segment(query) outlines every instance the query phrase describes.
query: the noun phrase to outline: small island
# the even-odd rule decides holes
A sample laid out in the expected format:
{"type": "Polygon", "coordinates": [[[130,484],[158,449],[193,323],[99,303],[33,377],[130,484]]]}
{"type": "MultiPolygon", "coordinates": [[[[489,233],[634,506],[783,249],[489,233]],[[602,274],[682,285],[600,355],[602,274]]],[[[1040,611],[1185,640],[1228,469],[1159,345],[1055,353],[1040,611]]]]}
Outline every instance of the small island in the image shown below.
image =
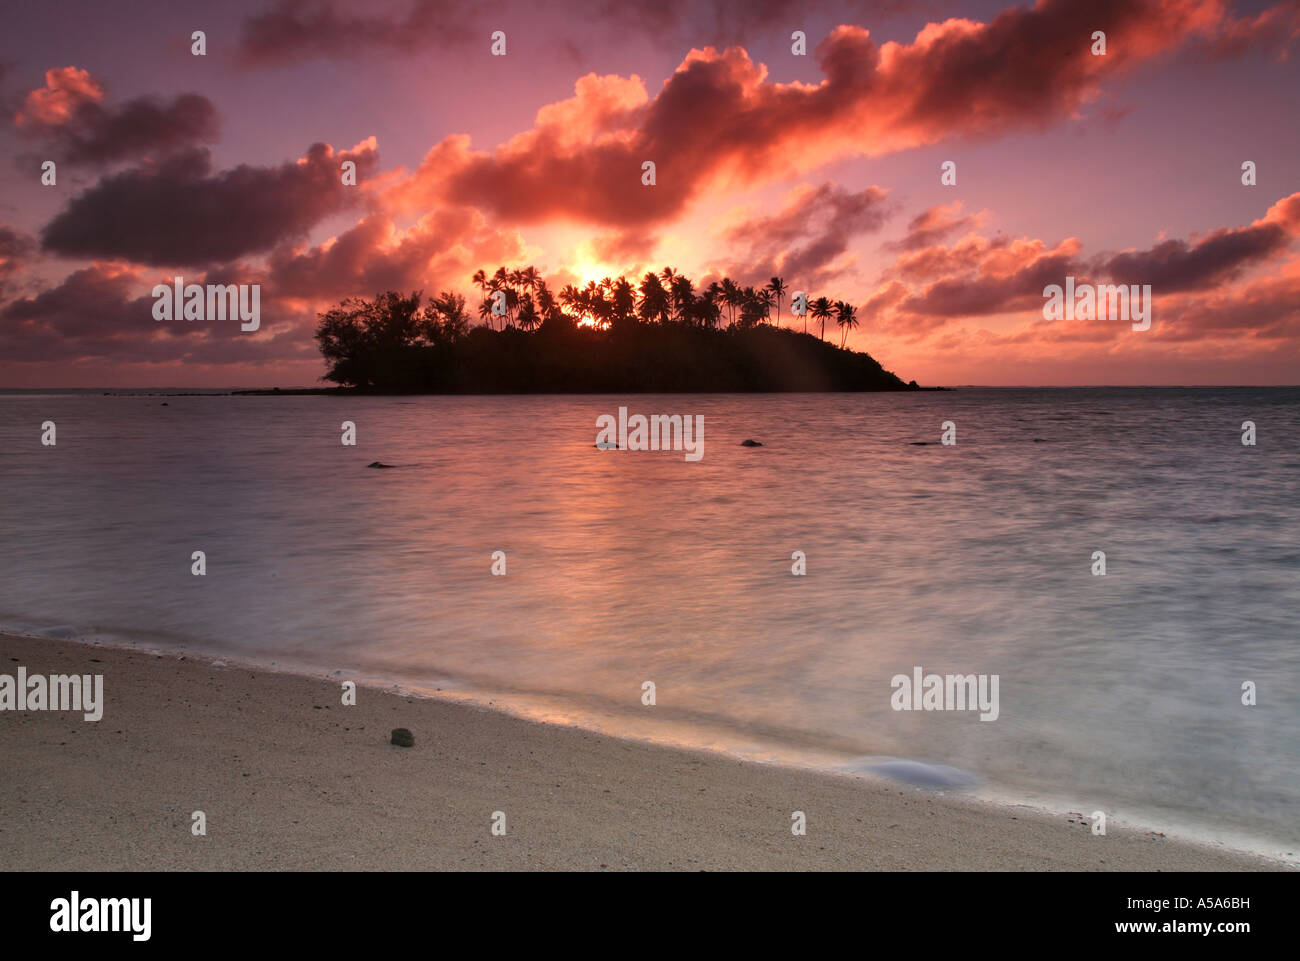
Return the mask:
{"type": "Polygon", "coordinates": [[[621,276],[553,292],[535,268],[501,269],[490,275],[481,270],[473,276],[482,293],[474,324],[463,295],[448,290],[425,302],[421,291],[405,295],[390,290],[370,300],[350,297],[320,315],[315,336],[329,369],[323,378],[350,392],[475,394],[480,393],[749,392],[880,391],[923,389],[914,382],[906,383],[866,353],[843,347],[848,331],[858,325],[855,307],[847,302],[807,296],[804,314],[791,317],[803,330],[781,327],[781,309],[790,295],[783,280],[775,277],[764,288],[741,287],[727,277],[698,291],[690,279],[671,268],[648,274],[636,285],[621,276]],[[841,327],[841,345],[825,340],[826,321],[841,327]]]}

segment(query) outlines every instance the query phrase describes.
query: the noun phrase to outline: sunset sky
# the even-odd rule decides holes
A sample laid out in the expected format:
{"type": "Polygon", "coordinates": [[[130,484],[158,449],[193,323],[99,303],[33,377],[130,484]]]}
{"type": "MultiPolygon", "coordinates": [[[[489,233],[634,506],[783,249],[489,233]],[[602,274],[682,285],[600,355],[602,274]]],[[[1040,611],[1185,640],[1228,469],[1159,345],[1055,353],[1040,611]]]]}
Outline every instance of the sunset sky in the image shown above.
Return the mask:
{"type": "Polygon", "coordinates": [[[977,2],[830,3],[747,0],[374,2],[46,3],[9,6],[0,45],[0,387],[312,386],[325,370],[311,335],[316,312],[343,298],[394,289],[473,293],[475,270],[534,264],[553,286],[674,266],[702,285],[725,274],[750,285],[780,274],[790,288],[858,304],[861,325],[847,340],[901,376],[927,385],[1296,384],[1300,375],[1300,2],[1043,0],[1035,5],[977,2]],[[151,288],[179,274],[189,282],[261,283],[262,330],[243,334],[235,322],[154,321],[151,288]],[[1135,333],[1127,321],[1044,321],[1043,287],[1065,279],[1152,285],[1152,329],[1135,333]],[[359,186],[340,184],[341,160],[357,161],[359,186]],[[40,184],[42,161],[57,162],[57,185],[40,184]],[[940,185],[940,165],[955,161],[957,186],[940,185]],[[206,56],[190,54],[192,31],[206,31],[206,56]],[[656,186],[641,185],[644,160],[657,164],[656,186]],[[506,56],[491,55],[494,30],[506,32],[506,56]],[[807,56],[791,53],[794,30],[807,34],[807,56]],[[1256,163],[1257,185],[1242,185],[1242,162],[1256,163]],[[1090,53],[1095,30],[1106,32],[1106,56],[1090,53]]]}

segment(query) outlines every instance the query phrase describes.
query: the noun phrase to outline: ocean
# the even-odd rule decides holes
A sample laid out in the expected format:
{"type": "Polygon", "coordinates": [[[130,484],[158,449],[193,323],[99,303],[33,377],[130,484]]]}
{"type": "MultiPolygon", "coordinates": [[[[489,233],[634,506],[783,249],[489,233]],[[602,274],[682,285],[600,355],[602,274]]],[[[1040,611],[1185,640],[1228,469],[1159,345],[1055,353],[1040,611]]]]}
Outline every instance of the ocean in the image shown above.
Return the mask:
{"type": "MultiPolygon", "coordinates": [[[[766,760],[897,777],[939,789],[1119,819],[1279,854],[1296,851],[1300,783],[1300,389],[989,389],[873,394],[402,397],[0,394],[0,630],[179,651],[483,702],[536,719],[766,760]],[[679,451],[597,450],[598,417],[627,412],[703,417],[704,457],[692,462],[679,451]],[[997,720],[970,710],[895,710],[893,678],[922,672],[998,677],[997,720]],[[356,424],[356,446],[341,444],[343,421],[356,424]],[[43,422],[56,422],[56,445],[41,444],[43,422]],[[1243,421],[1255,423],[1256,445],[1242,445],[1243,421]],[[194,551],[204,552],[205,575],[192,574],[194,551]],[[941,444],[944,421],[955,427],[955,445],[941,444]]],[[[112,716],[112,677],[105,679],[105,718],[112,716]]]]}

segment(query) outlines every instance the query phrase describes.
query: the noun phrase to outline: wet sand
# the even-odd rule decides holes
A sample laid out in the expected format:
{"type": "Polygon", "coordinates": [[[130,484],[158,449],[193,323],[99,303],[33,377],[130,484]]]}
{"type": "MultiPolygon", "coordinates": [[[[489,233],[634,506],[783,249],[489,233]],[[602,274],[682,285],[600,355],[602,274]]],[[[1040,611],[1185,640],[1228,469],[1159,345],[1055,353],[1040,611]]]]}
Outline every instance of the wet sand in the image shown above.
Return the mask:
{"type": "Polygon", "coordinates": [[[1083,871],[1268,870],[1280,865],[1227,849],[1160,837],[1112,823],[1100,838],[1082,821],[879,781],[765,764],[605,736],[575,728],[538,723],[462,702],[416,698],[362,686],[355,706],[343,706],[339,681],[212,664],[212,660],[0,634],[0,674],[103,674],[105,703],[102,720],[86,723],[79,712],[0,711],[0,870],[1079,870],[1083,871]],[[390,746],[390,731],[401,726],[414,733],[413,747],[390,746]],[[807,835],[791,834],[794,811],[806,814],[807,835]],[[206,837],[190,831],[195,810],[206,815],[206,837]],[[505,835],[492,834],[494,812],[504,813],[505,835]]]}

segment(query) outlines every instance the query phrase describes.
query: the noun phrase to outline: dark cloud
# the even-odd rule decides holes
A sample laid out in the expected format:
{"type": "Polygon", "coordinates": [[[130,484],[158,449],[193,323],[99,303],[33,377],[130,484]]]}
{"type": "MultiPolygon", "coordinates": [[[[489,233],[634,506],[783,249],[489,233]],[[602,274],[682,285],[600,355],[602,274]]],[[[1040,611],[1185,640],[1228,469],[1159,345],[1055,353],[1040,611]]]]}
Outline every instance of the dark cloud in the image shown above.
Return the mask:
{"type": "Polygon", "coordinates": [[[359,203],[358,188],[342,186],[340,167],[343,160],[356,161],[360,179],[374,172],[379,164],[373,139],[350,152],[336,153],[330,145],[313,144],[303,161],[268,168],[245,165],[213,175],[207,150],[190,150],[149,167],[107,177],[74,198],[42,232],[42,248],[69,257],[120,259],[152,265],[198,265],[226,262],[248,254],[268,251],[282,241],[302,236],[323,219],[359,203]]]}
{"type": "Polygon", "coordinates": [[[455,48],[477,42],[486,50],[491,29],[508,29],[523,15],[536,14],[569,24],[573,33],[561,48],[570,59],[583,59],[583,49],[591,43],[617,41],[633,33],[651,42],[678,50],[688,47],[727,46],[768,38],[777,30],[784,39],[811,19],[824,20],[831,11],[849,18],[869,14],[875,24],[909,10],[938,12],[952,4],[938,0],[885,0],[873,3],[865,11],[858,5],[830,0],[657,0],[651,3],[604,0],[417,0],[395,13],[352,12],[341,0],[280,0],[270,11],[246,19],[241,26],[239,50],[245,64],[273,65],[311,58],[350,59],[381,54],[411,55],[432,48],[455,48]]]}
{"type": "Polygon", "coordinates": [[[218,125],[215,107],[206,97],[192,93],[180,95],[168,101],[150,97],[137,98],[119,106],[106,106],[104,86],[85,69],[70,66],[46,70],[44,86],[29,92],[14,116],[15,125],[27,139],[44,141],[42,159],[52,159],[64,164],[103,166],[119,162],[153,159],[218,139],[218,125]]]}
{"type": "Polygon", "coordinates": [[[0,226],[0,301],[4,300],[9,294],[12,278],[24,271],[27,263],[35,252],[36,246],[33,239],[22,233],[7,227],[0,226]]]}
{"type": "MultiPolygon", "coordinates": [[[[1185,298],[1162,311],[1161,323],[1154,330],[1160,340],[1191,341],[1219,337],[1258,339],[1300,339],[1300,276],[1287,276],[1271,276],[1205,295],[1185,298]]],[[[1300,366],[1300,354],[1292,347],[1295,360],[1300,366]]]]}
{"type": "Polygon", "coordinates": [[[152,98],[137,98],[112,111],[96,103],[81,104],[67,123],[43,129],[54,151],[53,159],[62,163],[97,166],[170,154],[201,143],[211,143],[217,140],[219,128],[215,106],[206,97],[196,94],[183,94],[168,102],[152,98]]]}
{"type": "MultiPolygon", "coordinates": [[[[153,286],[172,282],[169,276],[142,273],[122,266],[98,264],[75,271],[54,287],[0,308],[0,357],[16,362],[76,362],[97,358],[129,363],[253,364],[312,358],[316,352],[309,333],[312,314],[298,309],[286,310],[269,297],[260,298],[261,328],[257,333],[240,331],[239,320],[158,321],[153,318],[153,286]]],[[[241,267],[184,277],[185,283],[218,284],[257,283],[258,275],[241,267]]]]}
{"type": "Polygon", "coordinates": [[[937,205],[928,209],[909,222],[905,236],[898,242],[887,245],[887,249],[912,251],[933,246],[958,232],[971,230],[979,226],[984,219],[982,214],[965,215],[961,213],[963,205],[959,200],[949,205],[937,205]]]}
{"type": "Polygon", "coordinates": [[[1114,282],[1129,284],[1149,284],[1155,289],[1164,293],[1213,287],[1234,276],[1244,269],[1285,251],[1300,231],[1300,192],[1275,204],[1264,218],[1246,227],[1217,229],[1200,241],[1191,243],[1178,239],[1165,240],[1145,251],[1125,252],[1100,260],[1097,268],[1114,282]]]}
{"type": "Polygon", "coordinates": [[[1079,276],[1081,272],[1078,263],[1067,254],[1051,253],[1035,258],[1009,274],[995,276],[981,275],[957,279],[942,279],[928,286],[919,294],[909,298],[900,305],[901,310],[909,313],[934,315],[943,317],[982,316],[1041,307],[1043,303],[1043,288],[1050,284],[1060,284],[1067,275],[1079,276]]]}
{"type": "Polygon", "coordinates": [[[749,219],[727,230],[726,240],[744,247],[748,252],[729,274],[746,285],[780,275],[797,284],[811,285],[828,281],[835,275],[834,261],[845,253],[856,236],[879,229],[888,217],[887,191],[875,186],[853,193],[830,182],[815,188],[804,186],[791,193],[784,208],[775,215],[749,219]]]}
{"type": "Polygon", "coordinates": [[[319,0],[280,0],[271,11],[246,19],[241,27],[239,50],[241,59],[249,64],[274,65],[312,58],[347,59],[380,53],[412,53],[432,45],[454,45],[466,43],[473,33],[471,23],[480,19],[485,7],[500,7],[496,4],[477,4],[464,0],[416,0],[404,16],[388,17],[368,13],[356,16],[346,5],[319,0]]]}
{"type": "Polygon", "coordinates": [[[835,17],[858,20],[867,18],[876,25],[907,12],[935,15],[954,4],[940,0],[879,0],[865,5],[831,0],[658,0],[652,3],[628,3],[623,0],[593,0],[580,5],[586,22],[619,31],[634,30],[647,37],[678,46],[684,43],[696,47],[737,45],[767,39],[775,32],[785,41],[795,29],[808,30],[807,23],[835,17]]]}
{"type": "Polygon", "coordinates": [[[906,253],[883,275],[888,278],[901,277],[920,284],[919,289],[904,297],[897,294],[907,286],[894,280],[887,288],[892,294],[878,306],[883,329],[914,329],[914,321],[901,315],[934,316],[939,326],[959,317],[984,316],[1043,308],[1043,288],[1049,285],[1065,285],[1065,277],[1074,277],[1077,283],[1120,283],[1152,286],[1152,295],[1164,299],[1185,291],[1220,290],[1243,272],[1287,251],[1296,237],[1300,237],[1300,192],[1277,201],[1261,219],[1241,228],[1220,228],[1194,243],[1170,238],[1144,250],[1082,258],[1074,237],[1052,249],[1039,240],[971,237],[949,247],[936,246],[906,253]]]}

